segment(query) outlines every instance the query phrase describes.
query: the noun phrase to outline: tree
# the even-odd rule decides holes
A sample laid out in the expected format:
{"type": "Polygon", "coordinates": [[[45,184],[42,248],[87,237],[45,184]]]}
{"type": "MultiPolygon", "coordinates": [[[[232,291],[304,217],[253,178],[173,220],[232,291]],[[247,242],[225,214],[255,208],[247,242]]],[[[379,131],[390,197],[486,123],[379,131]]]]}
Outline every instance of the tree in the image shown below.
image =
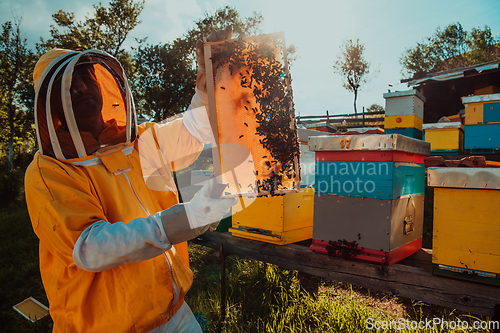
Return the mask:
{"type": "Polygon", "coordinates": [[[34,130],[32,126],[32,109],[34,93],[31,84],[31,73],[34,57],[32,51],[28,49],[26,40],[21,37],[20,27],[21,19],[16,19],[14,24],[9,20],[2,25],[2,32],[0,36],[0,151],[2,157],[8,150],[7,169],[5,174],[0,175],[0,183],[6,187],[5,199],[10,200],[16,197],[17,191],[22,183],[21,178],[15,176],[15,155],[23,157],[21,153],[15,154],[16,147],[20,153],[23,146],[29,146],[34,144],[34,130]]]}
{"type": "Polygon", "coordinates": [[[359,39],[354,40],[350,39],[343,42],[344,43],[340,46],[341,52],[333,66],[335,72],[343,77],[343,87],[354,94],[354,111],[357,115],[357,105],[356,107],[358,93],[362,85],[367,82],[370,65],[364,58],[364,45],[359,43],[359,39]]]}
{"type": "Polygon", "coordinates": [[[109,3],[109,8],[103,7],[100,2],[98,5],[93,5],[94,11],[94,15],[86,18],[84,22],[75,22],[75,14],[61,10],[52,15],[56,25],[50,25],[50,30],[51,38],[47,40],[41,39],[41,43],[37,45],[38,52],[43,54],[46,50],[57,47],[81,51],[89,49],[98,49],[109,53],[121,62],[128,76],[131,77],[133,72],[131,54],[123,49],[122,46],[131,31],[140,23],[139,17],[143,9],[145,0],[140,0],[136,2],[133,0],[111,0],[109,3]]]}
{"type": "Polygon", "coordinates": [[[234,34],[238,35],[242,33],[249,36],[260,32],[260,25],[263,19],[261,15],[256,13],[250,17],[242,19],[237,11],[232,7],[227,6],[217,10],[212,14],[206,13],[204,18],[196,22],[196,27],[190,30],[185,34],[170,43],[162,45],[141,45],[134,54],[134,65],[137,69],[137,76],[133,86],[136,93],[135,99],[139,112],[147,118],[160,121],[183,111],[189,106],[196,83],[196,59],[195,50],[196,42],[209,35],[211,31],[221,29],[232,24],[234,34]]]}
{"type": "Polygon", "coordinates": [[[373,104],[372,104],[365,110],[369,113],[374,112],[379,112],[384,111],[384,107],[376,103],[373,104]]]}
{"type": "MultiPolygon", "coordinates": [[[[29,106],[32,105],[33,92],[30,86],[31,69],[34,58],[32,51],[27,48],[27,41],[21,37],[20,27],[21,19],[17,19],[13,25],[11,21],[5,22],[2,26],[2,33],[0,37],[0,71],[1,107],[2,123],[4,123],[6,118],[6,126],[2,126],[2,130],[8,130],[7,138],[8,142],[8,171],[13,170],[14,147],[15,141],[23,141],[33,132],[27,125],[29,121],[26,121],[30,110],[29,106]]],[[[5,139],[5,132],[1,134],[3,139],[5,139]]]]}
{"type": "Polygon", "coordinates": [[[416,47],[406,49],[400,58],[400,62],[403,67],[402,72],[403,76],[409,77],[417,73],[422,72],[432,73],[496,60],[500,58],[500,54],[497,50],[496,44],[500,41],[492,35],[491,29],[486,25],[484,29],[478,28],[474,28],[469,32],[463,29],[461,23],[452,23],[442,30],[438,27],[434,35],[425,39],[422,43],[417,43],[416,47]]]}
{"type": "Polygon", "coordinates": [[[160,45],[148,45],[139,47],[134,56],[137,70],[136,75],[136,85],[135,90],[137,94],[136,103],[137,109],[141,116],[151,119],[158,122],[174,115],[186,109],[190,102],[196,82],[196,75],[192,68],[192,64],[184,52],[182,48],[177,47],[176,43],[160,45]]]}

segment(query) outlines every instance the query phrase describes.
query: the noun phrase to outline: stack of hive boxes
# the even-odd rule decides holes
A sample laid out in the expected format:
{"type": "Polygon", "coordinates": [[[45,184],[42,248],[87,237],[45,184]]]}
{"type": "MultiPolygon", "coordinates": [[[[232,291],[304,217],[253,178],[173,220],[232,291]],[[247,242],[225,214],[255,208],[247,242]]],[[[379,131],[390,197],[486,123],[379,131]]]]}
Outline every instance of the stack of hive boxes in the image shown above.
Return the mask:
{"type": "Polygon", "coordinates": [[[500,285],[500,225],[498,202],[500,202],[500,168],[484,167],[428,167],[428,185],[434,187],[433,244],[433,252],[432,259],[435,274],[450,276],[496,285],[500,285]]]}
{"type": "Polygon", "coordinates": [[[391,134],[399,134],[422,140],[423,109],[425,98],[421,93],[416,90],[409,90],[407,91],[401,91],[385,93],[382,95],[385,99],[385,119],[384,124],[385,132],[391,134]]]}
{"type": "Polygon", "coordinates": [[[309,137],[309,149],[315,151],[316,165],[313,236],[312,251],[383,264],[392,264],[412,254],[421,248],[423,220],[425,177],[424,157],[430,153],[430,144],[423,141],[396,134],[376,134],[372,135],[344,135],[309,137]]]}
{"type": "Polygon", "coordinates": [[[486,93],[497,91],[494,86],[487,90],[484,89],[477,91],[475,96],[470,96],[462,97],[462,102],[465,107],[465,138],[464,147],[466,152],[477,153],[489,153],[497,151],[500,147],[500,93],[486,93]],[[485,93],[479,96],[478,93],[485,93]]]}

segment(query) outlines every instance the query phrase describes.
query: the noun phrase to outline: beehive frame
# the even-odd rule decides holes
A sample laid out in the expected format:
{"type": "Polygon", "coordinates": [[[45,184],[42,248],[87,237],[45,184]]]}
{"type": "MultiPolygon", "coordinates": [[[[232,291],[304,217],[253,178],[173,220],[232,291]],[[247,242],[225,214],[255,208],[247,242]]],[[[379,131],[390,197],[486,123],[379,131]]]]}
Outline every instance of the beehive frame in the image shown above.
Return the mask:
{"type": "Polygon", "coordinates": [[[300,187],[299,143],[293,105],[290,75],[288,67],[284,32],[244,38],[238,38],[220,42],[205,43],[204,47],[210,120],[216,144],[213,148],[214,174],[223,180],[228,153],[220,150],[226,144],[247,145],[253,158],[247,162],[253,162],[255,184],[230,184],[228,193],[242,196],[265,195],[280,195],[290,192],[297,192],[300,187]]]}

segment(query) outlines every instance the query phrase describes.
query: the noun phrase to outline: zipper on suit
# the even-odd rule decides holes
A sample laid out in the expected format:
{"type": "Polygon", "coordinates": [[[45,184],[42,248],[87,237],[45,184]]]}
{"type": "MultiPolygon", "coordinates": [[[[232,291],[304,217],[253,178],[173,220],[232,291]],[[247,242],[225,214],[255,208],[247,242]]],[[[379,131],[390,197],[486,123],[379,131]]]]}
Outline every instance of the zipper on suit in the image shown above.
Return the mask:
{"type": "MultiPolygon", "coordinates": [[[[168,265],[174,291],[174,300],[172,306],[173,306],[178,303],[179,297],[179,290],[177,285],[175,281],[172,269],[172,266],[165,252],[163,254],[168,265]]],[[[146,209],[139,199],[139,198],[134,189],[126,173],[127,172],[131,169],[127,169],[114,174],[118,174],[120,173],[124,175],[137,201],[140,205],[148,217],[150,214],[146,209]]],[[[170,318],[170,312],[169,314],[169,320],[170,318]]],[[[172,247],[173,249],[173,244],[172,247]]]]}

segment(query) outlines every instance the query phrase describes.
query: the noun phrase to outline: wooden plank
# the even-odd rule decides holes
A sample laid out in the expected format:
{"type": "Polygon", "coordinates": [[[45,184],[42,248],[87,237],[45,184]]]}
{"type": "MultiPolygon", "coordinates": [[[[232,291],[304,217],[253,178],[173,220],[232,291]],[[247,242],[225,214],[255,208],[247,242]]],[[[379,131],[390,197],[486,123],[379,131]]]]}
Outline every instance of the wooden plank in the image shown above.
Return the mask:
{"type": "Polygon", "coordinates": [[[500,288],[476,283],[432,275],[431,271],[423,268],[397,264],[389,266],[378,265],[319,254],[312,251],[308,247],[295,244],[283,245],[276,245],[233,237],[227,233],[208,232],[193,241],[201,245],[218,248],[221,243],[225,252],[277,265],[287,269],[295,270],[325,278],[355,285],[403,297],[422,301],[426,303],[456,309],[478,315],[493,316],[495,305],[500,301],[500,288]]]}

